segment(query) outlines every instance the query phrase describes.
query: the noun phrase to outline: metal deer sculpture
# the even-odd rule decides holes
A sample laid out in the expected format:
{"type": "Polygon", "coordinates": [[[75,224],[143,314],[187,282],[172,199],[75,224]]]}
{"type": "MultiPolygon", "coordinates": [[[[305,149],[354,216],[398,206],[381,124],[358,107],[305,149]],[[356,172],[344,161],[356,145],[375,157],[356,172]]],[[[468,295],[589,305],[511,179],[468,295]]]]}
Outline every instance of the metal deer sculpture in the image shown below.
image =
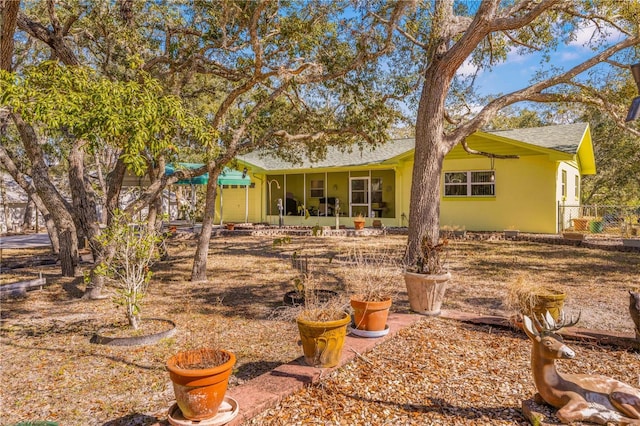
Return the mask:
{"type": "Polygon", "coordinates": [[[524,317],[524,329],[529,338],[533,341],[531,357],[531,365],[535,385],[541,398],[551,406],[558,408],[557,417],[563,422],[587,421],[599,424],[640,425],[640,390],[617,380],[605,376],[580,374],[561,374],[555,370],[555,359],[573,359],[576,353],[565,344],[558,331],[564,327],[575,325],[580,318],[566,322],[563,313],[556,322],[548,312],[539,321],[535,318],[524,317]]]}

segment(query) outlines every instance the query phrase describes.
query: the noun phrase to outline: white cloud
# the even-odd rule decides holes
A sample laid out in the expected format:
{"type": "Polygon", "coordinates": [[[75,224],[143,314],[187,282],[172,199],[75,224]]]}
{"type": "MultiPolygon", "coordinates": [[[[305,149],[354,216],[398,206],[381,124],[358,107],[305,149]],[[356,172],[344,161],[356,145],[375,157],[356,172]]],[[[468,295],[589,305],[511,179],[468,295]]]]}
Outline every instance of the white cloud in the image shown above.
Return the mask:
{"type": "Polygon", "coordinates": [[[483,71],[478,69],[472,62],[470,58],[467,58],[460,67],[459,69],[458,67],[457,74],[460,76],[466,77],[473,76],[477,71],[478,75],[483,71]]]}
{"type": "Polygon", "coordinates": [[[577,59],[583,56],[576,52],[568,51],[566,51],[561,54],[560,59],[562,61],[572,61],[577,59]]]}
{"type": "Polygon", "coordinates": [[[524,55],[519,54],[516,47],[511,47],[510,51],[507,53],[506,62],[509,63],[521,63],[525,62],[529,57],[530,59],[530,54],[522,54],[524,55]]]}
{"type": "Polygon", "coordinates": [[[592,24],[578,29],[575,34],[576,38],[569,43],[570,46],[586,47],[591,40],[596,40],[602,38],[607,42],[611,42],[619,40],[622,36],[622,33],[614,27],[604,25],[599,28],[592,24]],[[604,33],[600,32],[604,30],[604,33]]]}

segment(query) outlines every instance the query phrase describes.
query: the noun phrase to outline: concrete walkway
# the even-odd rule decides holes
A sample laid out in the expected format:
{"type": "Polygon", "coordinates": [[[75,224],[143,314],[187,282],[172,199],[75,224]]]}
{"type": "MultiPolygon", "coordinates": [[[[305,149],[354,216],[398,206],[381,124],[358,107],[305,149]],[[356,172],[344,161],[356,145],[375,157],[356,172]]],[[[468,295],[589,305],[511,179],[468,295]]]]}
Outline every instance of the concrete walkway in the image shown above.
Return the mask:
{"type": "Polygon", "coordinates": [[[35,234],[29,234],[5,236],[0,236],[0,249],[15,249],[26,248],[45,247],[49,247],[51,244],[49,237],[47,233],[39,233],[35,234]]]}

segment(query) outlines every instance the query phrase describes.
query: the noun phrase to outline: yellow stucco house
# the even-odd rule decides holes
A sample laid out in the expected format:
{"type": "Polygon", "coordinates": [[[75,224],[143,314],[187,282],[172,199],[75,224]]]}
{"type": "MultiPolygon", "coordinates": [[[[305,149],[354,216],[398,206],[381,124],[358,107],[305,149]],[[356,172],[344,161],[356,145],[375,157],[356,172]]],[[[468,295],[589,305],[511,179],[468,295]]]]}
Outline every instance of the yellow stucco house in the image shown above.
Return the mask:
{"type": "MultiPolygon", "coordinates": [[[[441,225],[479,231],[499,231],[510,228],[525,232],[556,233],[570,219],[560,217],[562,204],[579,205],[581,176],[595,173],[594,153],[588,123],[489,132],[476,132],[467,139],[472,149],[499,154],[516,154],[519,159],[494,159],[468,154],[458,145],[444,159],[441,194],[441,225]]],[[[281,200],[285,225],[335,226],[337,217],[340,225],[353,226],[351,217],[361,214],[368,217],[368,226],[376,218],[387,226],[407,226],[414,148],[414,139],[399,139],[376,148],[344,152],[330,147],[325,160],[293,164],[261,152],[253,152],[236,158],[240,169],[246,168],[252,183],[249,187],[224,186],[224,222],[259,222],[278,223],[278,200],[281,200]]]]}

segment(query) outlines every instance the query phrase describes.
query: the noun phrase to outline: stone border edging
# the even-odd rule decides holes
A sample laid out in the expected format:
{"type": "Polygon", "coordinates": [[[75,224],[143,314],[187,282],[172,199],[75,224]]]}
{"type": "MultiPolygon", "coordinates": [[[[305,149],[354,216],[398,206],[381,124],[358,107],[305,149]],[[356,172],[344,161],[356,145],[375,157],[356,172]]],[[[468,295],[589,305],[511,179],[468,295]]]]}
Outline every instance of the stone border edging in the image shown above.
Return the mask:
{"type": "Polygon", "coordinates": [[[176,324],[171,320],[159,318],[146,318],[142,321],[157,321],[166,323],[169,325],[169,329],[161,332],[140,336],[122,337],[109,337],[100,335],[100,331],[104,329],[99,330],[90,338],[90,343],[114,346],[139,346],[153,344],[164,338],[174,335],[177,330],[176,324]]]}

